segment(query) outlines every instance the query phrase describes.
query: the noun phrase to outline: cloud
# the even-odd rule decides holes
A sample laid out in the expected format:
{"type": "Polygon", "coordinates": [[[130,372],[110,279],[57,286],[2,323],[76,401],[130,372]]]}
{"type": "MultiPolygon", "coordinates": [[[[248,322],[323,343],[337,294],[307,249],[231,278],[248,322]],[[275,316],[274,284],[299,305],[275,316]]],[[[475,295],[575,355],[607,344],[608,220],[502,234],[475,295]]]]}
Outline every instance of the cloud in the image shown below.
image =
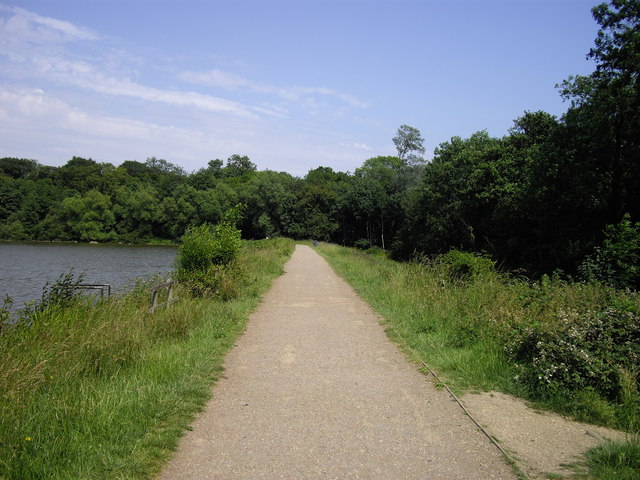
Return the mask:
{"type": "Polygon", "coordinates": [[[281,87],[259,82],[221,70],[212,70],[204,73],[186,72],[179,77],[195,85],[187,85],[162,75],[178,67],[168,64],[162,55],[140,55],[129,47],[123,48],[121,42],[64,21],[41,16],[22,9],[0,5],[0,155],[34,158],[46,164],[60,164],[77,155],[117,164],[126,159],[143,159],[151,155],[165,158],[190,170],[201,168],[210,158],[226,158],[234,153],[249,155],[258,165],[302,175],[319,163],[341,170],[352,169],[362,161],[363,151],[371,148],[362,143],[352,143],[336,125],[336,115],[358,108],[363,109],[368,105],[355,97],[324,87],[281,87]],[[197,85],[217,86],[225,91],[216,96],[197,85]],[[312,119],[313,114],[326,113],[325,118],[312,119]],[[295,109],[303,109],[306,115],[296,115],[295,109]],[[244,95],[226,94],[235,91],[244,95]],[[153,83],[142,79],[153,78],[153,83]]]}
{"type": "Polygon", "coordinates": [[[375,149],[374,148],[366,144],[362,143],[342,143],[341,141],[340,146],[345,147],[351,149],[361,150],[368,151],[372,151],[375,149]]]}
{"type": "Polygon", "coordinates": [[[143,159],[152,155],[167,157],[174,161],[178,161],[188,169],[196,169],[221,152],[243,152],[249,147],[249,139],[254,134],[246,120],[238,120],[245,129],[239,129],[239,124],[222,119],[216,120],[210,119],[199,128],[193,129],[172,125],[165,125],[122,117],[94,114],[68,104],[40,89],[0,86],[0,156],[26,156],[51,162],[52,156],[66,161],[74,155],[87,156],[114,163],[133,158],[143,159]]]}
{"type": "Polygon", "coordinates": [[[332,89],[324,87],[304,87],[300,86],[284,87],[279,87],[253,81],[238,75],[217,69],[213,69],[207,72],[192,72],[188,71],[179,75],[179,78],[187,82],[201,85],[217,87],[229,90],[240,90],[244,89],[254,93],[271,94],[285,100],[300,103],[308,102],[309,98],[317,95],[336,98],[350,106],[363,109],[368,107],[368,103],[359,99],[354,96],[337,92],[332,89]]]}
{"type": "Polygon", "coordinates": [[[53,71],[58,80],[103,94],[129,97],[150,102],[157,102],[180,107],[193,107],[205,111],[227,113],[244,117],[253,118],[258,118],[251,110],[262,113],[270,113],[268,109],[260,108],[251,108],[237,102],[191,91],[185,91],[161,89],[143,85],[126,78],[117,78],[103,75],[96,72],[88,65],[76,62],[58,62],[54,65],[49,65],[48,71],[53,71]]]}
{"type": "Polygon", "coordinates": [[[270,125],[237,117],[217,118],[204,114],[195,128],[92,113],[71,105],[46,91],[21,87],[10,87],[0,84],[0,157],[11,156],[36,159],[47,165],[62,164],[74,156],[91,157],[98,161],[118,164],[127,159],[143,160],[151,155],[163,158],[180,165],[189,172],[206,166],[207,161],[213,158],[226,158],[234,153],[247,154],[262,168],[286,171],[302,177],[311,169],[317,167],[320,158],[323,165],[342,171],[355,169],[365,158],[358,148],[346,148],[337,144],[334,137],[312,139],[305,135],[289,131],[283,132],[270,125]]]}
{"type": "MultiPolygon", "coordinates": [[[[129,78],[106,73],[104,71],[113,71],[118,67],[113,65],[106,66],[101,63],[104,57],[99,53],[92,56],[92,60],[81,59],[80,55],[68,49],[60,48],[53,50],[40,48],[32,43],[54,44],[62,38],[82,40],[98,40],[98,36],[68,22],[38,15],[19,8],[0,6],[0,11],[7,11],[15,14],[5,21],[0,18],[0,38],[11,39],[6,41],[0,40],[0,53],[4,53],[10,59],[9,64],[4,66],[5,74],[20,78],[35,77],[41,81],[52,81],[61,86],[71,86],[102,94],[134,98],[143,101],[159,103],[180,107],[191,107],[204,111],[235,115],[246,118],[257,118],[261,115],[282,117],[282,113],[263,106],[249,106],[242,103],[197,92],[165,89],[144,85],[129,78]]],[[[107,57],[107,61],[113,62],[113,57],[107,57]]],[[[96,49],[100,50],[101,46],[97,44],[96,49]]]]}
{"type": "Polygon", "coordinates": [[[7,20],[0,19],[0,32],[4,38],[16,38],[21,41],[28,41],[36,43],[43,43],[80,40],[95,40],[99,39],[98,35],[85,28],[79,27],[69,22],[49,17],[41,16],[19,7],[11,7],[0,4],[0,11],[9,12],[15,14],[7,20]]]}
{"type": "MultiPolygon", "coordinates": [[[[64,86],[79,87],[84,90],[107,95],[133,98],[138,100],[256,119],[265,116],[285,119],[289,113],[283,103],[293,103],[303,108],[311,115],[317,115],[321,108],[327,106],[321,99],[334,98],[349,107],[366,108],[367,104],[356,97],[338,92],[326,87],[280,87],[250,80],[235,74],[216,69],[206,72],[185,72],[178,77],[192,84],[218,87],[228,91],[240,90],[278,98],[279,102],[261,98],[254,105],[191,90],[164,89],[142,84],[128,76],[123,76],[117,72],[131,72],[125,55],[121,57],[122,65],[113,64],[114,58],[105,52],[112,52],[107,40],[88,30],[63,20],[42,16],[18,7],[10,7],[0,4],[0,12],[7,12],[11,15],[7,19],[0,17],[0,53],[4,53],[9,61],[3,67],[5,75],[20,79],[31,78],[64,86]],[[80,50],[66,46],[64,42],[83,39],[80,50]]],[[[329,107],[334,112],[341,112],[340,108],[329,107]]]]}

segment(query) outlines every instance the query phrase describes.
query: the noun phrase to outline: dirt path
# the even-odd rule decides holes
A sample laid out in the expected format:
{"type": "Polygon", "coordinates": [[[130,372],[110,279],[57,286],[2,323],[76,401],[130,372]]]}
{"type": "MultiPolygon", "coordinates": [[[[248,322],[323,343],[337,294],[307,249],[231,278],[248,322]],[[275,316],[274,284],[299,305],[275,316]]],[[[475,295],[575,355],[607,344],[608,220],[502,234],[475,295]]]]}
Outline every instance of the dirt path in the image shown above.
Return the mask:
{"type": "Polygon", "coordinates": [[[181,441],[178,451],[161,476],[161,480],[186,479],[508,479],[516,478],[497,450],[444,391],[436,390],[428,378],[421,374],[386,337],[378,318],[344,281],[337,277],[324,260],[309,247],[298,246],[283,275],[275,283],[251,318],[246,331],[225,360],[225,377],[215,386],[212,400],[181,441]]]}

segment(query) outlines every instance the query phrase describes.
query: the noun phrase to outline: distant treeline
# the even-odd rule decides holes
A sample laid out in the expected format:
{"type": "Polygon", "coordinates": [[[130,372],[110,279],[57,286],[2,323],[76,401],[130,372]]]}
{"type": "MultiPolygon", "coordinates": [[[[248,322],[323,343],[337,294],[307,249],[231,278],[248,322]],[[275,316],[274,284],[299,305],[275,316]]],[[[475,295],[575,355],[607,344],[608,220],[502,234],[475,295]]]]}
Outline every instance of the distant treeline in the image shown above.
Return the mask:
{"type": "Polygon", "coordinates": [[[466,139],[455,137],[436,148],[433,160],[426,162],[418,155],[424,151],[419,130],[402,125],[394,139],[399,156],[373,157],[352,173],[337,172],[327,167],[318,167],[301,179],[283,172],[259,171],[247,156],[233,155],[227,161],[211,160],[206,167],[190,174],[162,159],[150,158],[146,162],[126,161],[118,166],[75,157],[59,168],[44,166],[30,159],[0,158],[0,238],[17,240],[146,241],[152,239],[179,239],[187,227],[205,222],[216,223],[228,208],[242,202],[248,207],[240,228],[247,239],[281,235],[296,238],[310,238],[364,247],[377,246],[391,251],[395,257],[406,259],[415,254],[439,254],[453,248],[487,253],[509,268],[524,268],[532,274],[561,270],[602,273],[605,269],[624,268],[637,286],[639,249],[640,183],[640,8],[638,0],[618,0],[593,8],[593,14],[601,29],[588,56],[597,62],[595,71],[587,76],[570,77],[558,87],[570,106],[561,119],[541,111],[524,113],[504,138],[492,138],[483,130],[466,139]],[[625,268],[614,264],[619,260],[630,262],[625,268]]]}

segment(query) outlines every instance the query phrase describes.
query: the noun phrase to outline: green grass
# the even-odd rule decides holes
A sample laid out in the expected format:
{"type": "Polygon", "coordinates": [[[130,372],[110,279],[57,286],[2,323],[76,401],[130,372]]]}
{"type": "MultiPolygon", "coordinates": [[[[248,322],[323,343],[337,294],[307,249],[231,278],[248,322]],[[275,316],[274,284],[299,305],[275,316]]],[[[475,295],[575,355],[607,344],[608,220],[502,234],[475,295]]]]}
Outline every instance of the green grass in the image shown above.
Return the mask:
{"type": "Polygon", "coordinates": [[[488,279],[486,283],[477,282],[463,289],[452,286],[443,285],[443,280],[426,265],[397,263],[383,257],[369,255],[359,251],[322,243],[317,249],[343,277],[384,317],[388,334],[408,351],[409,355],[422,359],[442,375],[454,390],[503,388],[509,385],[512,373],[501,351],[499,340],[492,335],[493,331],[484,329],[491,321],[486,313],[489,303],[504,304],[506,299],[500,297],[503,293],[496,283],[498,279],[488,279]]]}
{"type": "Polygon", "coordinates": [[[579,478],[587,478],[593,480],[638,480],[640,477],[640,443],[637,436],[632,438],[627,442],[608,442],[592,449],[586,454],[586,461],[584,465],[578,466],[578,474],[579,478]]]}
{"type": "Polygon", "coordinates": [[[93,306],[87,303],[61,309],[51,308],[35,318],[32,324],[6,329],[0,337],[3,359],[0,370],[0,479],[144,479],[153,477],[169,457],[183,431],[209,398],[211,386],[219,376],[224,355],[244,328],[248,316],[276,276],[282,273],[282,266],[292,251],[293,242],[283,239],[246,243],[238,266],[240,274],[233,289],[236,298],[226,301],[207,298],[191,298],[185,289],[176,293],[181,298],[169,308],[149,314],[149,292],[142,286],[127,296],[93,306]]]}
{"type": "MultiPolygon", "coordinates": [[[[415,360],[424,360],[455,392],[496,390],[531,399],[539,406],[585,421],[637,432],[639,425],[640,398],[637,386],[637,370],[622,370],[618,372],[622,386],[616,398],[607,398],[592,388],[547,388],[539,383],[527,384],[517,377],[522,371],[505,347],[515,338],[533,331],[545,333],[563,330],[568,322],[589,317],[589,312],[601,311],[611,305],[638,306],[638,294],[616,291],[601,285],[572,283],[556,278],[544,278],[534,283],[481,268],[476,274],[460,277],[452,274],[452,269],[440,262],[398,263],[379,255],[369,255],[360,251],[322,243],[317,249],[340,275],[383,317],[388,335],[415,360]]],[[[627,442],[613,443],[589,452],[588,457],[591,478],[639,478],[640,451],[636,439],[627,442]],[[613,471],[618,473],[607,476],[598,472],[613,471]]]]}

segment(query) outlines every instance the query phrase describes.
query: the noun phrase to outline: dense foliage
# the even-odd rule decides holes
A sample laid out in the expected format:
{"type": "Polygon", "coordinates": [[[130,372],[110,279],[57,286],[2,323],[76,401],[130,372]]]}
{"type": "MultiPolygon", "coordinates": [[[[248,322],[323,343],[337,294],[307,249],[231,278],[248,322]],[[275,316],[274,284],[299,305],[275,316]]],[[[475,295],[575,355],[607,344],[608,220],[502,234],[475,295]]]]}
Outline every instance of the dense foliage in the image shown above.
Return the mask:
{"type": "Polygon", "coordinates": [[[503,138],[494,138],[482,130],[466,138],[455,137],[436,148],[432,161],[424,162],[424,140],[417,129],[403,124],[393,139],[398,155],[369,158],[353,173],[337,172],[327,167],[315,168],[302,179],[278,171],[259,171],[247,156],[233,155],[227,161],[211,160],[206,167],[190,174],[163,159],[149,158],[145,163],[128,160],[118,166],[75,157],[59,168],[44,166],[30,159],[0,158],[0,238],[16,240],[145,241],[156,239],[178,240],[189,229],[206,223],[217,224],[229,208],[241,202],[248,207],[239,227],[247,239],[280,236],[324,240],[367,248],[374,246],[391,251],[396,258],[411,259],[416,253],[435,255],[454,249],[483,252],[507,268],[523,268],[534,276],[559,270],[623,287],[639,287],[638,262],[640,252],[640,176],[640,89],[638,81],[640,65],[640,5],[638,0],[617,0],[593,8],[593,15],[601,28],[589,56],[597,65],[592,75],[571,77],[559,85],[561,95],[571,103],[561,119],[544,112],[525,112],[503,138]]]}
{"type": "Polygon", "coordinates": [[[213,225],[206,223],[199,226],[189,227],[183,237],[176,261],[176,279],[188,285],[192,294],[197,295],[216,295],[226,299],[235,296],[235,282],[227,282],[229,278],[233,279],[238,276],[236,261],[242,248],[241,232],[236,226],[244,209],[244,205],[240,204],[225,213],[220,223],[213,225]]]}

